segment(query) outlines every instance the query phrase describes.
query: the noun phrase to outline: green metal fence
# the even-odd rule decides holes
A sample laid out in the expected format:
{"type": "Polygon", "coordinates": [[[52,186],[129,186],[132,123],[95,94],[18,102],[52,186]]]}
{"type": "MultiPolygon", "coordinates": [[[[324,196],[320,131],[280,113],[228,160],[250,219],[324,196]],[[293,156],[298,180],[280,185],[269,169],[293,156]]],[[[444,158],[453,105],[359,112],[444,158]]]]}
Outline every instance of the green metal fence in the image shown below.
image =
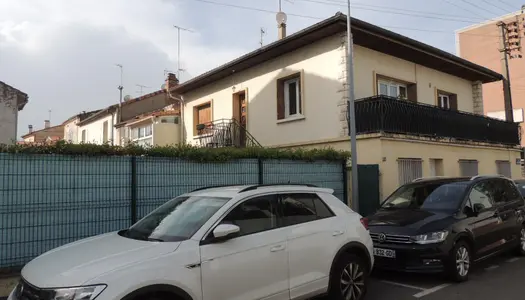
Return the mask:
{"type": "Polygon", "coordinates": [[[203,186],[237,184],[308,183],[334,189],[337,197],[346,202],[345,163],[322,161],[310,162],[246,159],[223,163],[198,163],[185,160],[168,158],[116,156],[101,157],[45,155],[0,154],[0,268],[18,268],[37,256],[55,247],[83,238],[125,228],[160,205],[178,195],[203,186]]]}

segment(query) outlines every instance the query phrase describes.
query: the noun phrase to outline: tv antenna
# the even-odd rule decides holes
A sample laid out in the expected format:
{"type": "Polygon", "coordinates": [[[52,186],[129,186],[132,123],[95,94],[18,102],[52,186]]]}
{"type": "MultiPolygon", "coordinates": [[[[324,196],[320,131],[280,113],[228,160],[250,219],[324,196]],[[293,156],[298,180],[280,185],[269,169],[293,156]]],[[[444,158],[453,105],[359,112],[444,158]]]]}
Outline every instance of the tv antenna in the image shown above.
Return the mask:
{"type": "Polygon", "coordinates": [[[139,84],[136,84],[136,87],[137,85],[140,89],[141,90],[136,92],[139,93],[142,97],[143,93],[143,89],[146,88],[151,88],[151,87],[139,84]]]}
{"type": "Polygon", "coordinates": [[[195,31],[175,25],[172,25],[177,29],[177,37],[178,41],[177,45],[178,49],[177,68],[177,77],[180,81],[180,72],[183,71],[184,71],[181,67],[180,63],[181,61],[181,41],[180,43],[181,37],[181,30],[193,33],[195,31]]]}
{"type": "Polygon", "coordinates": [[[123,66],[120,64],[116,64],[116,66],[120,68],[120,86],[119,84],[118,88],[120,95],[119,103],[121,104],[122,103],[122,99],[123,83],[123,66]]]}
{"type": "Polygon", "coordinates": [[[263,38],[265,34],[266,36],[266,31],[265,29],[261,27],[260,30],[260,42],[259,42],[261,47],[263,47],[263,38]]]}

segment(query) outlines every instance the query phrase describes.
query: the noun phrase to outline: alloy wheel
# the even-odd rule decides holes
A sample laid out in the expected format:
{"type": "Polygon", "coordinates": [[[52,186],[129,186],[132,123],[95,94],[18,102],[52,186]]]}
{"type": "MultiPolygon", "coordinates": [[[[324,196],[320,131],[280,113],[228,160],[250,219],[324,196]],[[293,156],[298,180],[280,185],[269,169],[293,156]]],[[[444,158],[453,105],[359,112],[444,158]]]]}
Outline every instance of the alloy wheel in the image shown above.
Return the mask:
{"type": "Polygon", "coordinates": [[[457,272],[461,277],[465,277],[468,274],[470,266],[470,259],[468,250],[463,246],[462,246],[457,249],[456,256],[456,264],[457,272]]]}
{"type": "Polygon", "coordinates": [[[520,238],[520,245],[523,252],[525,252],[525,228],[523,228],[521,229],[520,238]]]}
{"type": "Polygon", "coordinates": [[[356,263],[349,263],[343,270],[340,283],[342,295],[347,300],[356,300],[360,299],[364,291],[365,285],[365,280],[364,273],[360,266],[356,263]]]}

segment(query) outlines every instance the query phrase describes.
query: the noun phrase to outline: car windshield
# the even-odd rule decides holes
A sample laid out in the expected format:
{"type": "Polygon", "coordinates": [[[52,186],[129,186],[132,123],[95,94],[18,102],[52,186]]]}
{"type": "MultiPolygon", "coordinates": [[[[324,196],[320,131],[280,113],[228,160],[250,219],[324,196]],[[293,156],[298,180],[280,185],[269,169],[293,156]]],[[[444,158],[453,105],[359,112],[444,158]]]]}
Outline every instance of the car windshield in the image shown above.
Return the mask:
{"type": "Polygon", "coordinates": [[[450,183],[435,183],[413,184],[406,185],[400,188],[395,192],[382,204],[381,209],[412,209],[435,210],[457,210],[459,207],[464,197],[464,195],[468,184],[461,182],[454,182],[450,183]]]}
{"type": "Polygon", "coordinates": [[[181,196],[167,202],[139,221],[123,233],[122,235],[129,238],[153,241],[181,241],[189,239],[195,232],[227,202],[231,199],[230,198],[201,196],[181,196]]]}
{"type": "Polygon", "coordinates": [[[517,180],[516,182],[515,180],[516,186],[517,186],[520,193],[524,198],[525,196],[525,181],[521,180],[517,180]]]}

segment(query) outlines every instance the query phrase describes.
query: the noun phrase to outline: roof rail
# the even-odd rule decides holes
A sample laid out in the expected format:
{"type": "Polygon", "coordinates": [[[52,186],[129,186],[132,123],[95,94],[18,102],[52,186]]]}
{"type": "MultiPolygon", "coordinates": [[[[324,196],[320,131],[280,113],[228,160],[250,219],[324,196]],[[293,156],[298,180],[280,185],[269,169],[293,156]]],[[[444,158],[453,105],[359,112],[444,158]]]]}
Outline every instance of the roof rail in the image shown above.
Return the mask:
{"type": "Polygon", "coordinates": [[[432,176],[428,177],[422,177],[414,179],[412,182],[416,182],[426,179],[432,179],[436,178],[434,179],[441,178],[450,178],[450,176],[432,176]]]}
{"type": "Polygon", "coordinates": [[[253,185],[245,188],[239,191],[239,193],[258,189],[260,187],[279,186],[298,186],[315,187],[313,188],[318,187],[317,185],[309,184],[304,184],[286,183],[281,183],[277,184],[265,184],[253,185]]]}
{"type": "Polygon", "coordinates": [[[505,176],[503,175],[498,174],[496,175],[477,175],[470,178],[470,180],[474,180],[480,178],[505,178],[505,176]]]}
{"type": "Polygon", "coordinates": [[[242,184],[229,184],[227,185],[223,185],[207,186],[198,188],[191,191],[189,192],[194,192],[202,190],[214,188],[229,187],[238,186],[242,186],[242,184]]]}

